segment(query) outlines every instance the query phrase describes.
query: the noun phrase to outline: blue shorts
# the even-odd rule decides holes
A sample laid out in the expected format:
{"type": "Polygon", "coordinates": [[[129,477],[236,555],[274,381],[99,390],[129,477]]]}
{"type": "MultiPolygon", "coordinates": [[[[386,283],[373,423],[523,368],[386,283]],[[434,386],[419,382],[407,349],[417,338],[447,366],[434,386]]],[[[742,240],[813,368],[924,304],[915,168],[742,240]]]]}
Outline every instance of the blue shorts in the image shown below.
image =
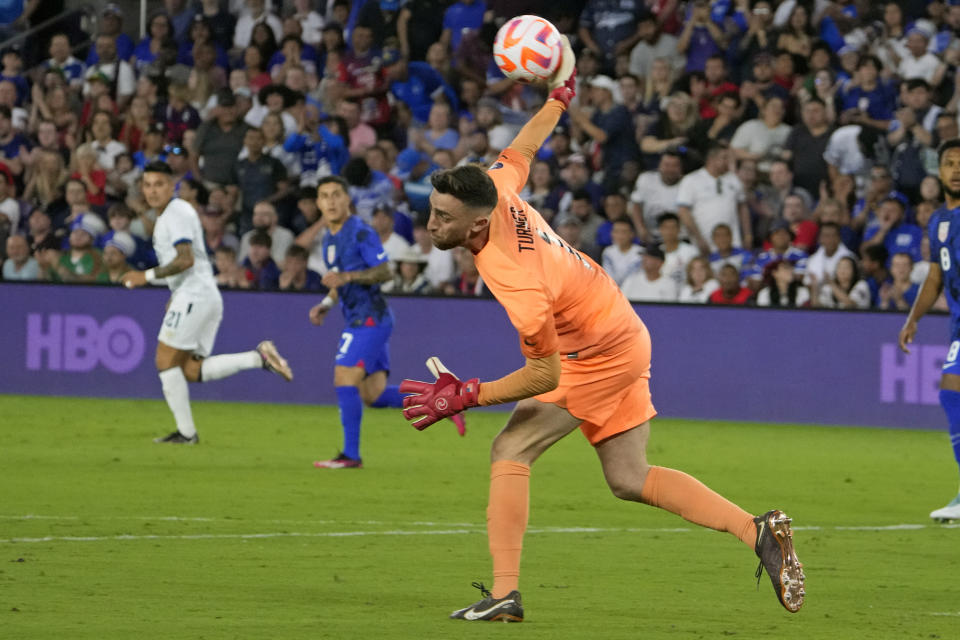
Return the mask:
{"type": "Polygon", "coordinates": [[[960,355],[960,338],[954,333],[954,340],[950,343],[944,364],[942,366],[942,374],[960,375],[960,358],[957,357],[960,355]]]}
{"type": "Polygon", "coordinates": [[[348,327],[342,333],[335,361],[336,366],[363,367],[368,375],[382,370],[389,373],[390,368],[389,353],[389,339],[393,328],[392,324],[373,326],[348,327]]]}

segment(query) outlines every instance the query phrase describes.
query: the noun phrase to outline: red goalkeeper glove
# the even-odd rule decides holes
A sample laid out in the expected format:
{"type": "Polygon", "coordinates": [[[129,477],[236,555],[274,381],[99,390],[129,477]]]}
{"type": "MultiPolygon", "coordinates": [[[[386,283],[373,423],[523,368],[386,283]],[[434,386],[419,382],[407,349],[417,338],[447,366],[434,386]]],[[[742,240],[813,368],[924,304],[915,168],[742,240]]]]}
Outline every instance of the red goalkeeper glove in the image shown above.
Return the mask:
{"type": "Polygon", "coordinates": [[[576,96],[576,59],[566,36],[562,36],[562,53],[561,62],[548,84],[550,91],[547,99],[554,99],[562,102],[565,108],[569,107],[571,100],[576,96]]]}
{"type": "Polygon", "coordinates": [[[431,357],[426,361],[426,366],[436,378],[436,382],[430,383],[407,379],[403,380],[399,387],[399,392],[413,394],[405,397],[403,401],[403,415],[417,430],[422,430],[435,423],[479,404],[479,380],[475,378],[463,382],[447,369],[437,357],[431,357]]]}

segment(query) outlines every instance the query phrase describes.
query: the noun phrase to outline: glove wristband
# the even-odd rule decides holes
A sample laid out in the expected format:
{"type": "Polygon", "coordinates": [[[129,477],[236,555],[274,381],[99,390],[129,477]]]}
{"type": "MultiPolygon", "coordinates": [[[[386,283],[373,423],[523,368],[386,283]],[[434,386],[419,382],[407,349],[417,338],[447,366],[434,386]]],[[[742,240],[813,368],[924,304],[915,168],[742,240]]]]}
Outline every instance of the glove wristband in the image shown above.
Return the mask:
{"type": "Polygon", "coordinates": [[[480,383],[478,378],[473,378],[462,383],[459,394],[464,409],[479,406],[479,401],[480,383]]]}

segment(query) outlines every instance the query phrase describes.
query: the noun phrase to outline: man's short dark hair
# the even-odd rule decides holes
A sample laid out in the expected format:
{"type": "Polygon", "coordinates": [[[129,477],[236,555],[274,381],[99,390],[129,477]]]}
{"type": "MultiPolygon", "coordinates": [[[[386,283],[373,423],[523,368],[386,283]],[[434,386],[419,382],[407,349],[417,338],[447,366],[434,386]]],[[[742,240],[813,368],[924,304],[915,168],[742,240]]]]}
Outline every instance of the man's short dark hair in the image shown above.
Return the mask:
{"type": "Polygon", "coordinates": [[[293,258],[300,259],[304,261],[307,261],[309,257],[309,251],[305,248],[299,245],[294,244],[289,247],[285,255],[289,258],[293,258]]]}
{"type": "Polygon", "coordinates": [[[191,189],[195,190],[197,194],[196,197],[199,204],[206,207],[209,202],[209,191],[200,180],[191,178],[184,181],[191,189]]]}
{"type": "Polygon", "coordinates": [[[840,225],[834,222],[828,222],[822,222],[820,225],[820,232],[821,232],[827,229],[832,229],[838,233],[836,234],[840,234],[840,225]]]}
{"type": "Polygon", "coordinates": [[[152,161],[145,166],[143,173],[162,173],[172,177],[173,171],[167,163],[162,161],[152,161]]]}
{"type": "Polygon", "coordinates": [[[876,245],[872,245],[864,248],[863,251],[864,257],[880,264],[886,264],[889,257],[889,252],[885,246],[881,244],[876,245]]]}
{"type": "Polygon", "coordinates": [[[236,250],[232,247],[228,245],[221,244],[220,246],[215,249],[215,254],[220,253],[228,254],[235,257],[236,255],[236,250]]]}
{"type": "Polygon", "coordinates": [[[585,189],[580,188],[574,191],[571,196],[572,201],[581,201],[585,200],[592,203],[592,199],[590,193],[585,189]]]}
{"type": "Polygon", "coordinates": [[[938,164],[942,162],[943,157],[946,151],[953,148],[960,148],[960,138],[953,138],[944,141],[939,145],[937,153],[938,153],[938,164]]]}
{"type": "Polygon", "coordinates": [[[317,184],[317,190],[324,185],[334,183],[339,185],[345,193],[349,195],[349,185],[347,181],[340,176],[330,175],[331,176],[326,176],[320,179],[317,184]]]}
{"type": "Polygon", "coordinates": [[[272,239],[269,233],[263,230],[255,230],[251,236],[249,245],[254,246],[264,246],[268,248],[272,248],[272,239]]]}
{"type": "Polygon", "coordinates": [[[489,211],[496,207],[498,200],[498,193],[495,185],[484,168],[474,165],[465,165],[439,171],[431,175],[431,184],[436,191],[442,194],[451,195],[464,203],[467,207],[489,211]]]}
{"type": "Polygon", "coordinates": [[[706,150],[705,159],[709,159],[710,158],[718,153],[728,149],[729,147],[727,143],[722,140],[711,140],[708,145],[706,150]]]}
{"type": "Polygon", "coordinates": [[[931,89],[930,84],[926,80],[922,78],[916,77],[908,80],[906,84],[907,91],[911,91],[917,88],[922,88],[929,92],[931,89]]]}
{"type": "Polygon", "coordinates": [[[668,211],[661,214],[656,218],[657,225],[658,227],[666,221],[675,221],[679,225],[680,222],[679,217],[676,213],[668,211]]]}
{"type": "Polygon", "coordinates": [[[826,103],[822,99],[817,96],[812,96],[804,102],[804,105],[812,103],[822,105],[820,106],[826,107],[826,103]]]}
{"type": "Polygon", "coordinates": [[[876,70],[879,74],[883,69],[883,64],[877,56],[871,54],[862,56],[857,65],[857,69],[859,69],[867,64],[871,64],[876,70]]]}
{"type": "Polygon", "coordinates": [[[612,224],[625,224],[629,226],[631,230],[631,232],[635,232],[635,226],[632,220],[629,216],[623,215],[612,221],[612,224]]]}

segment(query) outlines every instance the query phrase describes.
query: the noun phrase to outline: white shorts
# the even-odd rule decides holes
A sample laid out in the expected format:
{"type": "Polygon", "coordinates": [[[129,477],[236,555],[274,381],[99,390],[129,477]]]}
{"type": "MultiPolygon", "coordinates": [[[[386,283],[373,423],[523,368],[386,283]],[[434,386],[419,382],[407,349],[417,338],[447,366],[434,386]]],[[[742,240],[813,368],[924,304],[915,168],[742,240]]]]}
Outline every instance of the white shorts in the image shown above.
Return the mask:
{"type": "Polygon", "coordinates": [[[212,351],[223,313],[223,306],[221,296],[203,296],[185,293],[173,295],[159,331],[158,341],[178,350],[189,351],[201,357],[209,356],[212,351]]]}

